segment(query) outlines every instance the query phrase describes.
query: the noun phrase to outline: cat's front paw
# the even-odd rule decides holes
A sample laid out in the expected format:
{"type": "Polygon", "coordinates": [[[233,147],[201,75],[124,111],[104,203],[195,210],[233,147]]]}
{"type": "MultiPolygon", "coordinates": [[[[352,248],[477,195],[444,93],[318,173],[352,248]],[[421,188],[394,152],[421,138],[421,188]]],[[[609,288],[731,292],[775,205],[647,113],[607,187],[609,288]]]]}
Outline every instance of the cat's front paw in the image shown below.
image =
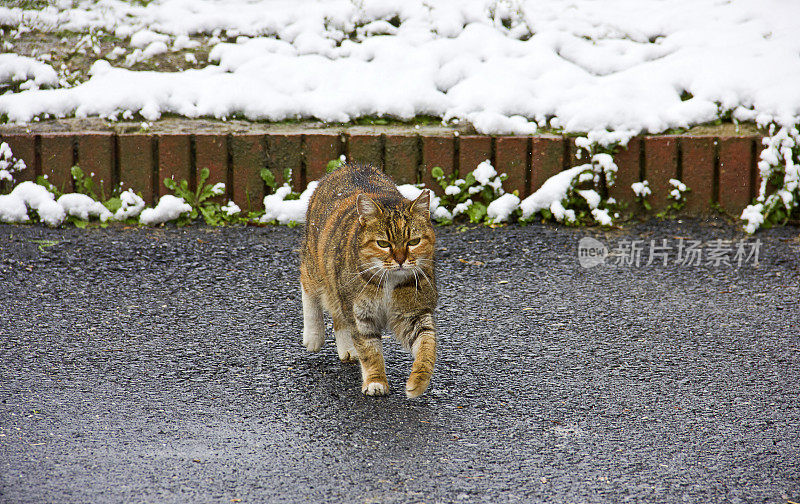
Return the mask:
{"type": "Polygon", "coordinates": [[[320,350],[324,342],[325,337],[324,332],[313,331],[308,329],[303,329],[303,345],[311,352],[316,352],[320,350]]]}
{"type": "Polygon", "coordinates": [[[408,398],[415,398],[423,394],[427,388],[431,379],[431,373],[424,371],[412,371],[406,386],[406,394],[408,398]]]}
{"type": "Polygon", "coordinates": [[[388,395],[389,391],[388,383],[382,382],[370,382],[362,386],[362,392],[367,395],[374,396],[379,396],[388,395]]]}

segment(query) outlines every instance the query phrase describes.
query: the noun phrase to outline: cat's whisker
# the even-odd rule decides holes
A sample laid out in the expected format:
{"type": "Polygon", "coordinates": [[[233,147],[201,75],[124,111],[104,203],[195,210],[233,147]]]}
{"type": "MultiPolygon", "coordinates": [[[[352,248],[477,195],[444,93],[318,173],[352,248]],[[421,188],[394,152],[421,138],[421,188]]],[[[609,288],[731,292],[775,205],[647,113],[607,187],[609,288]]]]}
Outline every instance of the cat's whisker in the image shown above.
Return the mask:
{"type": "Polygon", "coordinates": [[[422,274],[424,279],[428,282],[431,287],[435,289],[435,287],[432,282],[428,276],[422,268],[419,268],[420,273],[422,274]]]}
{"type": "MultiPolygon", "coordinates": [[[[357,272],[353,273],[351,280],[345,285],[348,285],[356,280],[364,274],[374,269],[378,269],[382,267],[382,265],[378,264],[357,272]]],[[[374,276],[370,278],[370,282],[374,276]]]]}

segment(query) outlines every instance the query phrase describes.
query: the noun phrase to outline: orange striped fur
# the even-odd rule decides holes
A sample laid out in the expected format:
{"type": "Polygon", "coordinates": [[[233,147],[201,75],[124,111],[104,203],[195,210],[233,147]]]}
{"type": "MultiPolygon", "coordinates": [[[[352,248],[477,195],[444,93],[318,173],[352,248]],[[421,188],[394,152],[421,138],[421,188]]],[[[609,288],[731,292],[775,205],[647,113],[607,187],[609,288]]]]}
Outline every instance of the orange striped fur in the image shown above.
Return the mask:
{"type": "Polygon", "coordinates": [[[304,317],[303,344],[311,351],[319,351],[325,339],[323,309],[332,315],[337,352],[342,362],[360,362],[362,373],[362,392],[369,395],[386,395],[389,390],[382,351],[381,332],[388,327],[405,347],[411,351],[415,359],[406,387],[407,397],[418,397],[428,388],[436,358],[436,335],[433,313],[437,300],[434,266],[435,237],[429,214],[430,194],[425,190],[414,202],[403,198],[389,177],[369,165],[347,164],[322,178],[309,202],[300,270],[304,317]]]}

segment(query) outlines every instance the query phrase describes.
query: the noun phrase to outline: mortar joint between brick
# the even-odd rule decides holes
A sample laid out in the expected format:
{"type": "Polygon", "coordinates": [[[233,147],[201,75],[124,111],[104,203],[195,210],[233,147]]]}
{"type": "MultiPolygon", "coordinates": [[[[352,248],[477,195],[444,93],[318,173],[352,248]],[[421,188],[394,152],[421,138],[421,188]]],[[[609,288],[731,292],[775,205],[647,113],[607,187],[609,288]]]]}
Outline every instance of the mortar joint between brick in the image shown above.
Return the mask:
{"type": "Polygon", "coordinates": [[[532,136],[528,136],[526,143],[526,157],[525,178],[524,182],[525,186],[521,192],[521,197],[527,197],[531,192],[533,165],[533,140],[532,136]]]}
{"type": "Polygon", "coordinates": [[[158,135],[149,136],[151,143],[152,165],[151,184],[153,199],[152,203],[156,204],[161,194],[161,187],[159,161],[159,139],[158,135]]]}
{"type": "Polygon", "coordinates": [[[42,140],[40,134],[36,134],[34,137],[34,173],[35,179],[42,175],[42,140]]]}
{"type": "Polygon", "coordinates": [[[719,203],[720,191],[720,141],[718,137],[716,137],[712,140],[713,160],[712,203],[719,203]]]}
{"type": "Polygon", "coordinates": [[[385,174],[387,165],[386,160],[386,133],[381,133],[379,137],[380,164],[380,168],[385,174]]]}
{"type": "Polygon", "coordinates": [[[304,188],[308,185],[307,166],[308,165],[307,158],[308,153],[307,142],[307,135],[303,133],[300,136],[300,173],[298,174],[300,181],[300,187],[304,188]]]}
{"type": "Polygon", "coordinates": [[[197,189],[199,171],[197,165],[196,136],[195,134],[189,134],[189,181],[192,191],[196,191],[197,189]]]}
{"type": "Polygon", "coordinates": [[[112,162],[111,173],[111,187],[108,194],[110,194],[119,186],[121,177],[120,170],[120,155],[119,157],[120,148],[119,141],[120,143],[119,135],[115,132],[112,136],[111,151],[112,162]]]}
{"type": "Polygon", "coordinates": [[[421,135],[417,134],[413,137],[415,137],[415,141],[416,165],[416,183],[423,183],[424,170],[423,147],[423,141],[421,135]]]}
{"type": "Polygon", "coordinates": [[[233,188],[233,135],[229,133],[225,135],[226,165],[226,195],[229,201],[234,199],[233,188]]]}
{"type": "Polygon", "coordinates": [[[646,180],[646,143],[644,137],[639,143],[638,161],[639,175],[639,181],[643,181],[646,180]]]}
{"type": "MultiPolygon", "coordinates": [[[[272,172],[276,180],[280,182],[280,170],[273,166],[275,164],[272,159],[269,143],[268,135],[264,134],[259,136],[259,143],[261,146],[264,153],[263,160],[264,166],[261,168],[266,168],[272,172]]],[[[259,172],[259,176],[262,194],[269,194],[271,189],[267,186],[265,181],[261,178],[259,172]]],[[[248,207],[252,209],[252,203],[250,200],[250,191],[246,189],[248,207]]]]}
{"type": "Polygon", "coordinates": [[[749,195],[751,203],[757,196],[760,189],[757,185],[758,177],[758,155],[757,155],[759,139],[753,138],[750,143],[749,177],[750,178],[749,185],[749,195]]]}
{"type": "Polygon", "coordinates": [[[453,141],[453,172],[456,178],[460,178],[460,142],[461,136],[454,136],[453,141]]]}

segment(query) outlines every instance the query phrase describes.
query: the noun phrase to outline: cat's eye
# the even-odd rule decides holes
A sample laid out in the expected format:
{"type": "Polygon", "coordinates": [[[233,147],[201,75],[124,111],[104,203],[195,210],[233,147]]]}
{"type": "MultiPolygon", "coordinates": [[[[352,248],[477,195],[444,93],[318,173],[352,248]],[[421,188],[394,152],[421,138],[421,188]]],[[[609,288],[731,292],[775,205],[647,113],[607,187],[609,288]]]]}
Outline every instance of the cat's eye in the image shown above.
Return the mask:
{"type": "Polygon", "coordinates": [[[411,246],[415,246],[419,244],[420,242],[420,238],[415,238],[411,240],[409,240],[408,245],[411,246]]]}
{"type": "Polygon", "coordinates": [[[390,247],[390,243],[388,241],[382,240],[377,240],[376,242],[379,247],[384,248],[388,248],[390,247]]]}

